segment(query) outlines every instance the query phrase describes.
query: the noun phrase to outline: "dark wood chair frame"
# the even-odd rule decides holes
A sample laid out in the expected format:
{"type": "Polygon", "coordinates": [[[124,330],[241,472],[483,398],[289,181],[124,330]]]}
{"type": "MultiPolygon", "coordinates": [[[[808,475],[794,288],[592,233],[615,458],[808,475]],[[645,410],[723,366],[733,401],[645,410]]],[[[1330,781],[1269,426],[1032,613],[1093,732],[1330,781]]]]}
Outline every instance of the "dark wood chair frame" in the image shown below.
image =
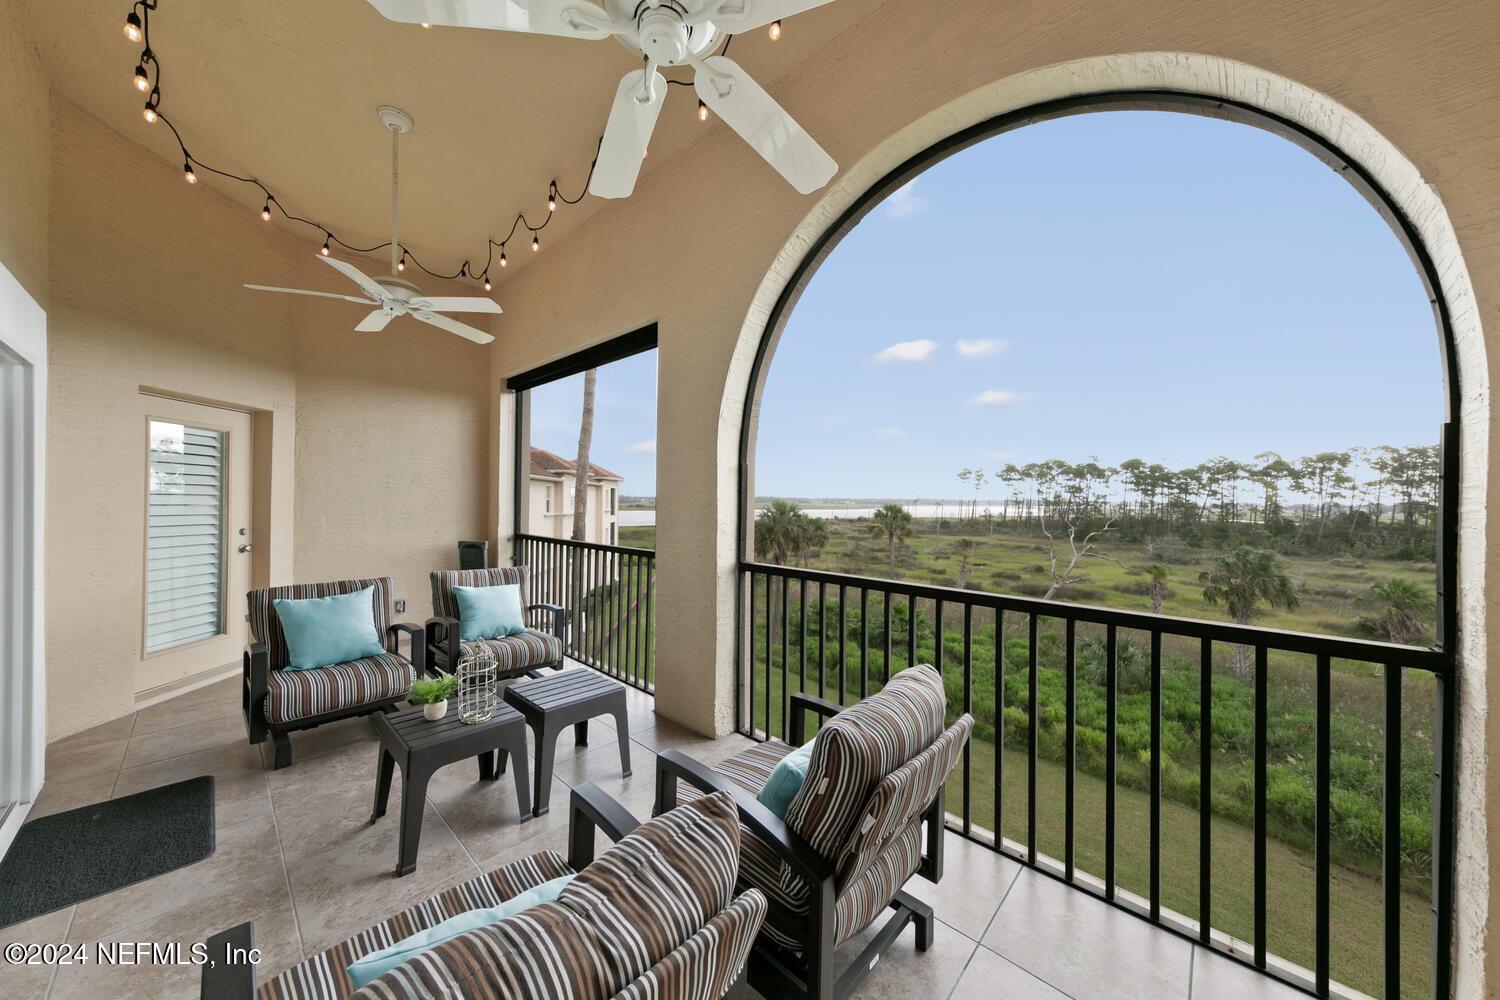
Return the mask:
{"type": "MultiPolygon", "coordinates": [[[[328,722],[380,712],[392,712],[406,700],[406,692],[389,698],[349,706],[285,723],[273,723],[266,719],[264,705],[270,671],[268,645],[264,642],[253,642],[246,647],[243,656],[242,709],[250,744],[257,745],[271,737],[274,747],[274,769],[286,768],[292,761],[289,733],[316,727],[328,722]]],[[[422,676],[425,671],[425,651],[422,628],[412,623],[395,623],[388,626],[387,635],[396,632],[407,634],[410,647],[409,660],[413,666],[415,676],[422,676]]],[[[399,636],[395,649],[399,656],[399,636]]]]}
{"type": "MultiPolygon", "coordinates": [[[[601,831],[616,843],[637,828],[639,821],[617,801],[592,782],[571,789],[567,862],[576,871],[582,871],[595,859],[595,831],[601,831]]],[[[254,1000],[256,988],[256,966],[248,958],[254,943],[252,923],[245,922],[209,937],[205,943],[206,957],[213,961],[204,963],[200,987],[200,1000],[254,1000]]],[[[748,976],[742,975],[723,1000],[748,1000],[748,976]]]]}
{"type": "MultiPolygon", "coordinates": [[[[725,791],[733,797],[741,817],[810,888],[807,943],[800,957],[776,945],[764,933],[757,941],[749,960],[747,982],[766,997],[802,997],[808,1000],[843,1000],[855,990],[907,923],[914,924],[918,951],[926,951],[933,942],[935,923],[931,907],[900,889],[889,905],[895,911],[861,953],[835,982],[833,971],[838,873],[832,864],[745,789],[680,751],[668,750],[657,756],[654,814],[675,807],[679,779],[704,792],[725,791]]],[[[941,879],[943,867],[944,797],[942,790],[923,813],[926,850],[915,873],[935,883],[941,879]]],[[[797,746],[806,742],[806,715],[809,710],[826,720],[843,711],[843,705],[795,691],[790,694],[790,732],[797,746]]]]}
{"type": "MultiPolygon", "coordinates": [[[[563,607],[545,603],[534,603],[525,608],[526,613],[539,610],[552,615],[552,634],[561,642],[564,652],[557,660],[529,666],[499,673],[496,679],[505,679],[520,676],[540,676],[538,671],[544,669],[563,670],[566,651],[567,612],[563,607]]],[[[435,615],[425,622],[425,639],[428,646],[441,650],[451,672],[455,669],[457,661],[452,642],[453,638],[461,635],[461,623],[459,619],[444,615],[435,615]]],[[[428,665],[429,672],[438,673],[436,657],[428,665]]]]}

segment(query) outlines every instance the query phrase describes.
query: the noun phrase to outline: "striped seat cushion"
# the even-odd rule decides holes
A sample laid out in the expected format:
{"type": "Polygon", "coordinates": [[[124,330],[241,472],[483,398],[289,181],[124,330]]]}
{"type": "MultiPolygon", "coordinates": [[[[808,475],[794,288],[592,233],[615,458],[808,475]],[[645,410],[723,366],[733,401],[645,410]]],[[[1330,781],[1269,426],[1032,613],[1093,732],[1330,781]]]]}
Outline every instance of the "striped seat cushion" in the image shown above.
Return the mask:
{"type": "Polygon", "coordinates": [[[491,873],[446,890],[264,982],[258,989],[257,1000],[343,1000],[355,993],[347,973],[347,966],[358,958],[379,950],[462,912],[495,906],[540,884],[573,872],[558,853],[548,850],[497,869],[491,873]]]}
{"type": "Polygon", "coordinates": [[[250,628],[255,641],[267,645],[270,669],[275,672],[288,664],[288,653],[278,616],[274,612],[273,600],[297,600],[355,593],[370,587],[375,587],[372,610],[376,630],[384,647],[391,652],[397,651],[395,635],[390,632],[392,580],[388,577],[324,582],[312,584],[284,586],[252,590],[247,595],[250,628]]]}
{"type": "MultiPolygon", "coordinates": [[[[362,1000],[414,1000],[418,998],[605,1000],[634,985],[686,943],[704,954],[701,968],[714,968],[720,959],[713,949],[728,951],[738,944],[738,935],[724,940],[718,927],[700,941],[698,935],[730,906],[739,852],[737,813],[728,795],[707,795],[641,825],[594,861],[566,887],[555,902],[540,904],[512,917],[463,934],[393,969],[354,995],[362,1000]]],[[[747,901],[746,919],[754,916],[756,900],[747,901]]],[[[650,983],[640,984],[648,997],[650,983]]]]}
{"type": "Polygon", "coordinates": [[[683,944],[671,952],[638,979],[618,993],[615,1000],[719,1000],[742,974],[747,957],[766,915],[767,905],[764,895],[753,889],[744,893],[683,944]]]}
{"type": "Polygon", "coordinates": [[[274,669],[270,671],[264,705],[267,720],[274,724],[283,724],[317,715],[401,696],[410,690],[415,674],[412,664],[402,656],[393,652],[330,666],[301,670],[274,669]]]}
{"type": "MultiPolygon", "coordinates": [[[[563,657],[563,644],[556,636],[532,630],[496,639],[483,639],[461,642],[461,656],[465,656],[482,648],[487,649],[495,656],[498,671],[502,673],[558,663],[563,657]]],[[[429,646],[432,663],[440,669],[449,670],[446,653],[446,644],[429,646]]]]}

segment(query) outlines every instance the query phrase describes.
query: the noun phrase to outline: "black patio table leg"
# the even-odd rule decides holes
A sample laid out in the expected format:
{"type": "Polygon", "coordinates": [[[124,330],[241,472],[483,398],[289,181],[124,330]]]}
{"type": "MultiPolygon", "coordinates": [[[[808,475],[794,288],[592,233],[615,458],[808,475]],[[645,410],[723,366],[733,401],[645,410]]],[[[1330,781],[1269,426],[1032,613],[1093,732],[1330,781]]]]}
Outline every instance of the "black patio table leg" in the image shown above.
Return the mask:
{"type": "Polygon", "coordinates": [[[479,769],[480,781],[495,781],[503,771],[505,756],[504,752],[488,751],[477,755],[479,769]],[[498,755],[500,764],[495,761],[498,755]]]}
{"type": "Polygon", "coordinates": [[[588,743],[588,720],[586,719],[574,725],[575,735],[575,746],[586,746],[588,743]]]}
{"type": "Polygon", "coordinates": [[[632,773],[630,758],[628,727],[628,718],[625,695],[623,688],[619,694],[618,703],[610,710],[615,720],[621,764],[622,777],[630,777],[632,773]]]}
{"type": "Polygon", "coordinates": [[[558,733],[548,726],[548,717],[544,714],[534,720],[528,720],[531,726],[536,747],[536,765],[534,779],[533,816],[541,816],[549,812],[550,788],[555,762],[555,744],[558,733]]]}
{"type": "Polygon", "coordinates": [[[377,780],[371,819],[371,824],[386,814],[395,764],[395,760],[388,750],[382,745],[379,750],[380,757],[378,767],[377,780]]]}
{"type": "Polygon", "coordinates": [[[425,792],[433,770],[409,759],[403,770],[403,788],[401,822],[396,873],[397,877],[407,875],[415,870],[425,802],[425,792]]]}
{"type": "Polygon", "coordinates": [[[513,731],[513,735],[496,751],[499,763],[499,772],[504,773],[507,756],[515,758],[514,779],[520,816],[524,821],[531,812],[530,779],[528,772],[528,766],[524,730],[518,727],[513,731]]]}

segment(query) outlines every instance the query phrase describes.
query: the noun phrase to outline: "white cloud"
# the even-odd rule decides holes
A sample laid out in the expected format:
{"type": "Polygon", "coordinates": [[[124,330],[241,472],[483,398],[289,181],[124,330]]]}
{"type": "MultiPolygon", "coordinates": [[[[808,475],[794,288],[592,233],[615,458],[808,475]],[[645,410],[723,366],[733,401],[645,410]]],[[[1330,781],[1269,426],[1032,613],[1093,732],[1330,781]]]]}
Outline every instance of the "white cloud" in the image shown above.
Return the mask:
{"type": "Polygon", "coordinates": [[[923,212],[927,206],[927,201],[915,193],[916,180],[915,179],[900,187],[884,201],[885,214],[893,219],[903,219],[923,212]]]}
{"type": "Polygon", "coordinates": [[[939,346],[935,341],[927,339],[898,343],[884,349],[876,354],[873,359],[876,363],[889,363],[896,362],[907,363],[928,361],[939,346]]]}
{"type": "Polygon", "coordinates": [[[1020,401],[1021,396],[1014,392],[994,389],[982,392],[970,400],[970,405],[982,409],[1000,409],[1008,407],[1020,401]]]}
{"type": "Polygon", "coordinates": [[[904,432],[897,428],[886,427],[877,429],[878,434],[888,437],[899,437],[904,436],[904,432]]]}
{"type": "Polygon", "coordinates": [[[656,440],[652,439],[629,445],[625,450],[628,454],[656,454],[656,440]]]}
{"type": "Polygon", "coordinates": [[[982,339],[980,340],[959,340],[956,344],[956,349],[961,356],[968,359],[980,359],[997,355],[1007,347],[1007,342],[1001,339],[982,339]]]}

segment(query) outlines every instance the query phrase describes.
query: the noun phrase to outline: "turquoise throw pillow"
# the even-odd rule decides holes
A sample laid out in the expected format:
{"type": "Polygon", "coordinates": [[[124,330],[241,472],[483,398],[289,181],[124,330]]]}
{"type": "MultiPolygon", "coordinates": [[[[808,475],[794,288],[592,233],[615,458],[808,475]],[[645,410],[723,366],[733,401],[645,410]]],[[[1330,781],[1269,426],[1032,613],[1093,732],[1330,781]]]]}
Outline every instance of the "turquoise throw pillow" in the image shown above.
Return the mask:
{"type": "Polygon", "coordinates": [[[816,738],[801,747],[792,751],[778,763],[755,798],[763,804],[779,818],[785,819],[787,810],[806,778],[816,738]]]}
{"type": "Polygon", "coordinates": [[[498,638],[526,631],[522,610],[519,584],[480,587],[453,586],[453,591],[459,612],[461,641],[469,641],[482,638],[498,638]]]}
{"type": "Polygon", "coordinates": [[[548,881],[494,907],[473,910],[459,914],[385,948],[362,957],[346,967],[355,989],[360,989],[392,969],[414,957],[466,932],[491,924],[543,902],[553,901],[574,876],[570,874],[548,881]]]}
{"type": "Polygon", "coordinates": [[[277,599],[272,602],[281,625],[288,652],[287,669],[302,670],[342,663],[386,653],[376,629],[373,607],[375,587],[371,586],[355,593],[297,600],[277,599]]]}

